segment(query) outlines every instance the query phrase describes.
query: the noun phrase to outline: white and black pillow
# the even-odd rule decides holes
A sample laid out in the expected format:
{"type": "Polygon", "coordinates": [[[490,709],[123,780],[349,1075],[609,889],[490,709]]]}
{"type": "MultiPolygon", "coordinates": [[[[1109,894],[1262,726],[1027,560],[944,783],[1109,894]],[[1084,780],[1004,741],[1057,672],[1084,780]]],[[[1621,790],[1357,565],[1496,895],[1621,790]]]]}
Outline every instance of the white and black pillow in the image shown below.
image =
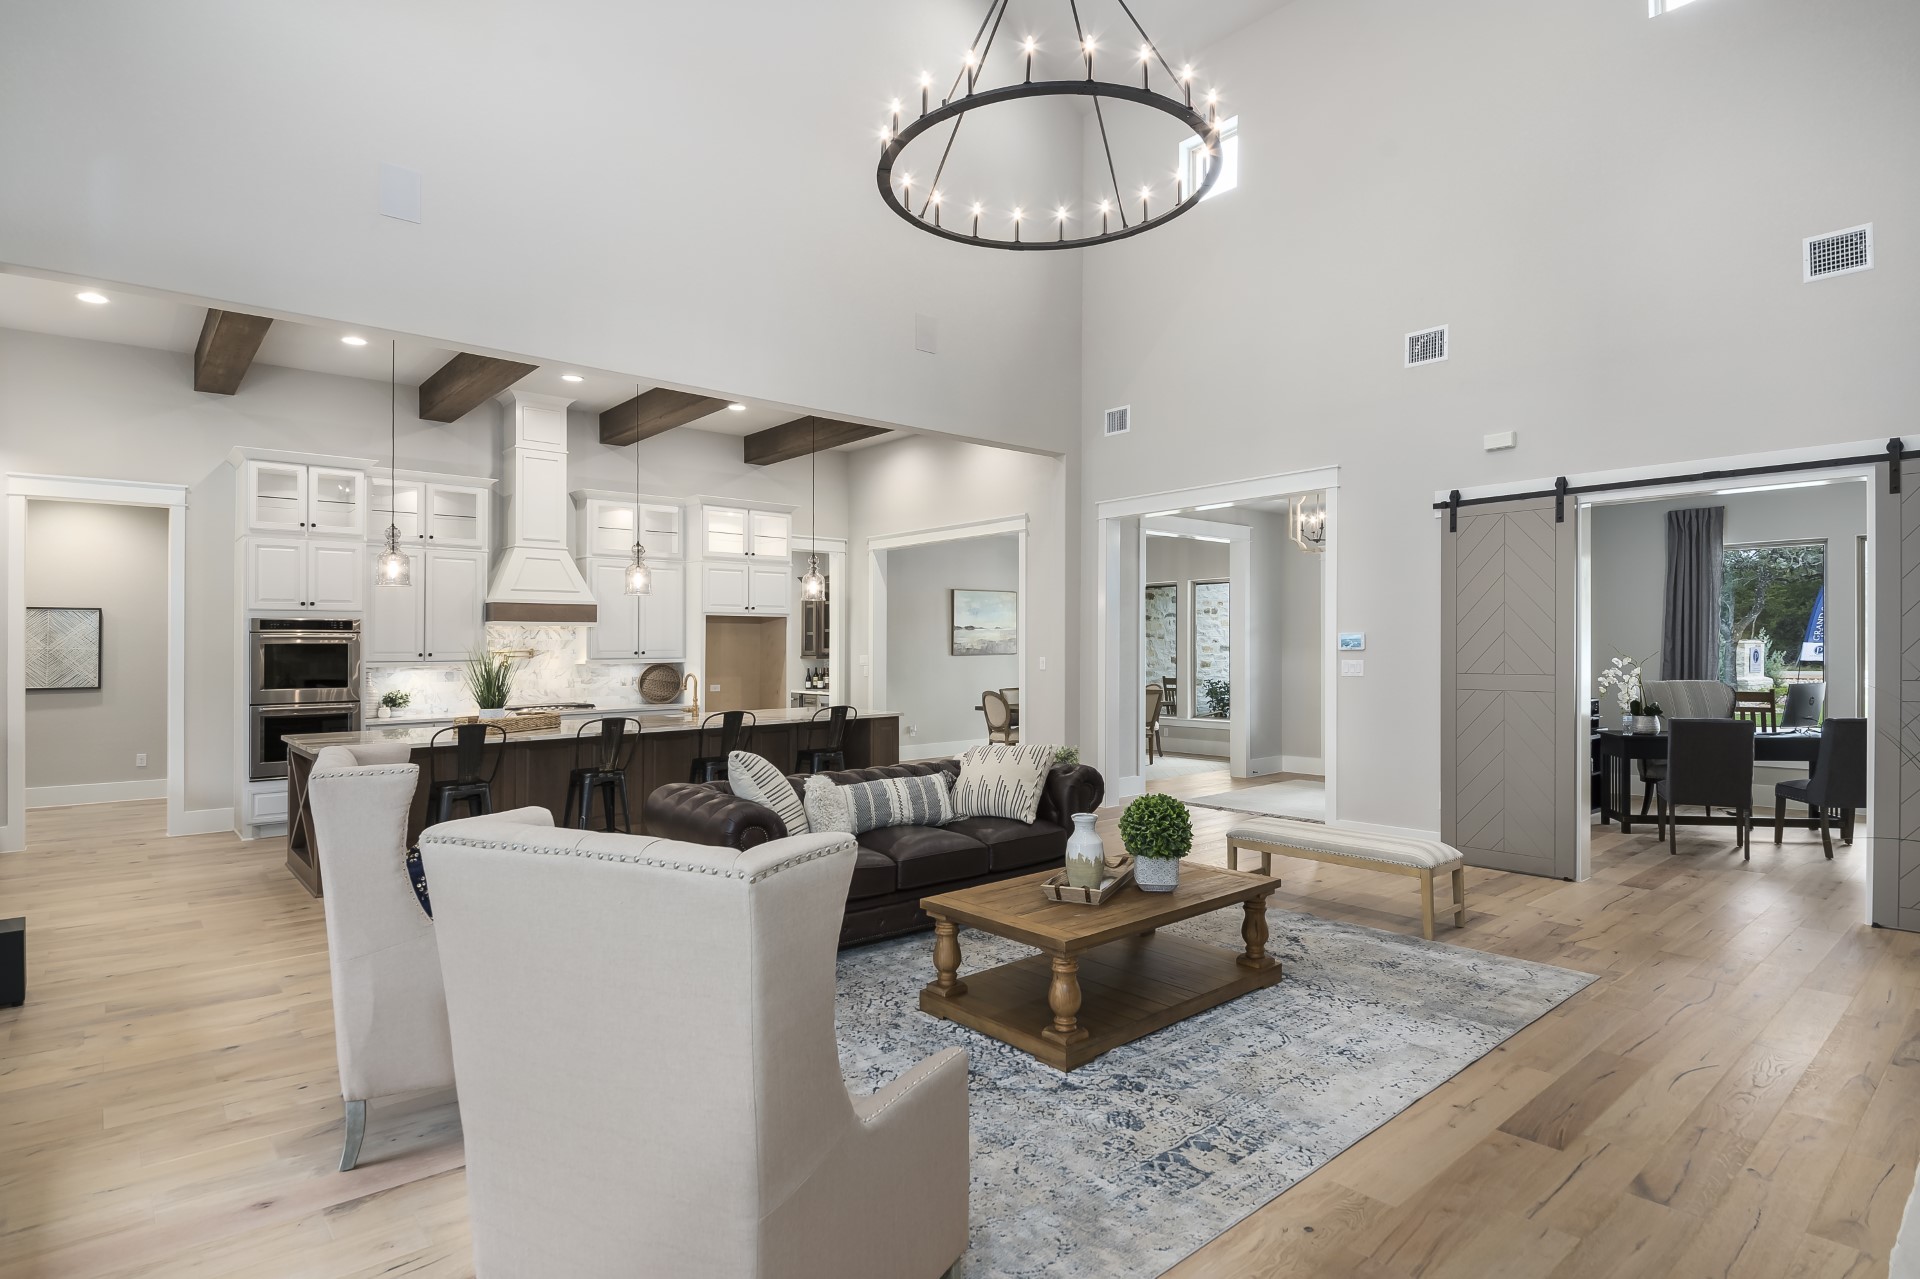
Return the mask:
{"type": "Polygon", "coordinates": [[[953,807],[959,817],[1003,817],[1029,824],[1035,821],[1046,778],[1060,749],[1056,746],[1043,744],[991,745],[973,746],[960,757],[961,770],[953,791],[953,807]]]}
{"type": "Polygon", "coordinates": [[[818,774],[807,780],[806,807],[814,828],[856,835],[887,826],[942,826],[955,819],[950,776],[943,771],[926,775],[886,778],[840,786],[818,774]]]}
{"type": "Polygon", "coordinates": [[[759,803],[772,810],[784,825],[788,836],[804,835],[812,831],[808,812],[790,782],[771,761],[751,752],[733,751],[728,755],[727,766],[729,788],[735,796],[759,803]]]}

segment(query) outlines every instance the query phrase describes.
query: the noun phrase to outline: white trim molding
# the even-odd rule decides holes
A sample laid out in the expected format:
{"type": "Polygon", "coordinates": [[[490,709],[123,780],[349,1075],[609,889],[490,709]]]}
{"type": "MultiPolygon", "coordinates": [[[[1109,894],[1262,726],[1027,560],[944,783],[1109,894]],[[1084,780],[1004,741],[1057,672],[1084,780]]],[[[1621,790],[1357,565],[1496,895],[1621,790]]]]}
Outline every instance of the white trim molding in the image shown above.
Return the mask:
{"type": "Polygon", "coordinates": [[[125,781],[34,787],[26,789],[26,808],[33,809],[89,805],[165,798],[168,788],[168,778],[155,778],[125,781]]]}

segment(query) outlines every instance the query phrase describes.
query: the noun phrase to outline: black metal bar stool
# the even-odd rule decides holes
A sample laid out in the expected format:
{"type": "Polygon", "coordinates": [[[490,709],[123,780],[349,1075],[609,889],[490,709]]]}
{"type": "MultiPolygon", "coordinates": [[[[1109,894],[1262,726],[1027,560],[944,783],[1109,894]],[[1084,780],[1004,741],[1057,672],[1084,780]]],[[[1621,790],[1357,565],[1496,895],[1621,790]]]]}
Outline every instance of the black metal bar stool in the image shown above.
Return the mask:
{"type": "Polygon", "coordinates": [[[696,744],[697,755],[692,762],[689,781],[706,782],[725,779],[727,775],[727,755],[736,750],[750,750],[756,718],[751,711],[732,710],[709,715],[702,721],[696,744]],[[710,742],[717,745],[717,751],[708,749],[710,742]],[[721,722],[718,729],[713,729],[716,720],[721,722]]]}
{"type": "Polygon", "coordinates": [[[836,705],[817,710],[809,721],[801,726],[802,745],[796,757],[796,773],[807,774],[846,769],[846,759],[844,746],[847,721],[858,716],[857,709],[847,705],[836,705]]]}
{"type": "Polygon", "coordinates": [[[483,721],[449,726],[434,733],[430,740],[428,808],[429,825],[452,820],[455,804],[465,804],[467,817],[492,813],[491,784],[504,757],[508,736],[503,726],[483,721]],[[454,734],[452,758],[453,778],[441,779],[444,753],[436,749],[447,734],[454,734]],[[492,749],[490,765],[487,758],[490,738],[497,734],[499,743],[492,749]]]}
{"type": "Polygon", "coordinates": [[[569,775],[564,817],[569,826],[589,830],[595,794],[601,797],[606,830],[632,833],[626,773],[638,743],[641,722],[630,717],[608,717],[585,723],[576,732],[574,766],[569,775]],[[597,727],[598,733],[588,737],[587,729],[597,727]],[[629,724],[634,731],[628,736],[629,724]]]}

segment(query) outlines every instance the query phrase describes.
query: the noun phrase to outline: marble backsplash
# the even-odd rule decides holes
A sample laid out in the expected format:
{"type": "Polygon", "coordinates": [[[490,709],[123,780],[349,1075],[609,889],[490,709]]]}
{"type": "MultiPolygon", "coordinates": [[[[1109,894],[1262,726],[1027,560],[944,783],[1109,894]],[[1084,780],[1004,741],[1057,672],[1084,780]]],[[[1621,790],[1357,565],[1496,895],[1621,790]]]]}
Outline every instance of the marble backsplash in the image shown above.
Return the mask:
{"type": "MultiPolygon", "coordinates": [[[[515,658],[511,703],[518,704],[585,702],[607,707],[629,707],[641,704],[636,682],[647,664],[585,660],[585,630],[579,627],[489,623],[485,631],[490,649],[533,650],[533,656],[515,658]]],[[[367,719],[388,691],[401,690],[411,695],[410,705],[394,713],[395,719],[440,718],[472,714],[475,708],[464,678],[464,663],[388,666],[369,664],[365,669],[365,712],[367,719]]]]}

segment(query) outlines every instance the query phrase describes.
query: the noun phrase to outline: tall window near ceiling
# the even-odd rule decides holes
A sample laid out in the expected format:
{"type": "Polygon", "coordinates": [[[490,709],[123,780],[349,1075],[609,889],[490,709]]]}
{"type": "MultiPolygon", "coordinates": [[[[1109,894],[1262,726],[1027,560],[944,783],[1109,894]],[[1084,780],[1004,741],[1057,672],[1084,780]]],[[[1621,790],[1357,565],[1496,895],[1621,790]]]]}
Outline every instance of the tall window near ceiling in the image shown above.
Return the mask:
{"type": "Polygon", "coordinates": [[[1229,582],[1223,581],[1196,581],[1192,587],[1194,688],[1192,692],[1192,714],[1194,718],[1228,719],[1231,707],[1229,582]]]}
{"type": "Polygon", "coordinates": [[[1664,13],[1684,6],[1693,0],[1649,0],[1650,16],[1659,16],[1664,13]]]}
{"type": "Polygon", "coordinates": [[[1176,716],[1174,701],[1177,690],[1178,655],[1180,629],[1178,584],[1156,583],[1145,586],[1145,657],[1144,668],[1145,682],[1161,684],[1167,695],[1163,713],[1176,716]]]}
{"type": "Polygon", "coordinates": [[[1732,546],[1724,551],[1720,616],[1720,669],[1723,680],[1744,688],[1781,687],[1789,683],[1825,679],[1824,645],[1826,553],[1825,542],[1732,546]]]}
{"type": "MultiPolygon", "coordinates": [[[[1238,136],[1238,116],[1222,121],[1219,131],[1221,173],[1206,198],[1210,199],[1237,186],[1239,141],[1238,136]]],[[[1192,192],[1204,181],[1208,163],[1208,157],[1200,137],[1188,137],[1180,146],[1178,171],[1182,178],[1185,191],[1192,192]]]]}

